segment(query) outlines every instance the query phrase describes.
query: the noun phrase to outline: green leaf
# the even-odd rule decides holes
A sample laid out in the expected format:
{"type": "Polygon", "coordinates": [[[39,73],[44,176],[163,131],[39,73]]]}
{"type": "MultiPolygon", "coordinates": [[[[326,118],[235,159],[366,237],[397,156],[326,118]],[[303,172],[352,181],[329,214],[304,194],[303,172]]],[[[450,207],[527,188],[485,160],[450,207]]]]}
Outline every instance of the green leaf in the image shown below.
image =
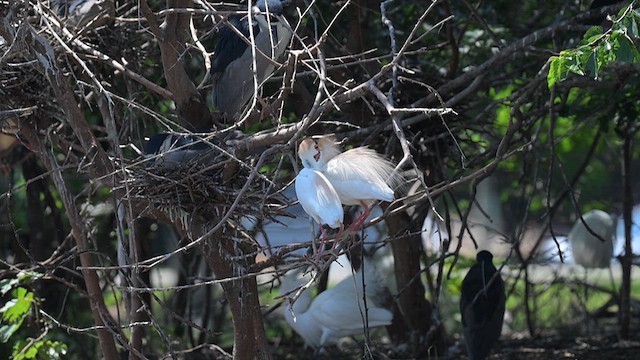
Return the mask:
{"type": "Polygon", "coordinates": [[[550,66],[548,76],[547,75],[548,88],[551,89],[554,87],[555,83],[559,81],[563,81],[566,75],[566,68],[568,61],[564,58],[560,56],[553,56],[549,58],[550,66]]]}
{"type": "Polygon", "coordinates": [[[13,350],[13,359],[16,360],[39,359],[50,360],[58,360],[63,358],[67,351],[67,346],[64,344],[57,341],[46,340],[42,340],[35,342],[30,338],[22,340],[15,344],[13,350]]]}
{"type": "Polygon", "coordinates": [[[0,280],[0,294],[4,295],[7,293],[20,282],[17,278],[12,278],[10,279],[6,279],[0,280]]]}
{"type": "Polygon", "coordinates": [[[7,325],[4,325],[0,326],[0,342],[5,343],[9,340],[9,339],[20,327],[22,323],[23,322],[20,322],[11,324],[7,325]]]}
{"type": "Polygon", "coordinates": [[[636,63],[638,60],[636,54],[637,50],[631,41],[626,37],[619,37],[619,45],[615,52],[617,60],[626,63],[636,63]]]}
{"type": "Polygon", "coordinates": [[[594,43],[598,41],[603,35],[603,28],[600,26],[592,26],[594,27],[589,28],[585,34],[584,33],[583,39],[580,43],[580,45],[586,45],[594,43]]]}
{"type": "Polygon", "coordinates": [[[21,322],[23,317],[28,313],[30,309],[33,302],[33,293],[28,291],[22,287],[18,287],[12,292],[14,298],[7,302],[0,310],[3,315],[2,320],[6,322],[12,323],[20,321],[21,322]]]}
{"type": "Polygon", "coordinates": [[[594,79],[598,77],[599,71],[598,62],[597,58],[596,51],[592,51],[589,56],[585,63],[585,70],[588,75],[594,78],[594,79]]]}
{"type": "Polygon", "coordinates": [[[43,277],[44,274],[39,273],[34,271],[20,271],[16,276],[19,281],[23,283],[30,284],[39,279],[43,277]]]}
{"type": "Polygon", "coordinates": [[[639,35],[638,26],[636,21],[635,18],[631,17],[627,25],[627,32],[630,36],[634,37],[638,37],[639,35]]]}
{"type": "Polygon", "coordinates": [[[14,346],[12,359],[16,360],[35,359],[38,354],[38,348],[42,345],[42,341],[34,342],[36,343],[31,343],[31,339],[29,337],[25,340],[18,341],[14,346]]]}

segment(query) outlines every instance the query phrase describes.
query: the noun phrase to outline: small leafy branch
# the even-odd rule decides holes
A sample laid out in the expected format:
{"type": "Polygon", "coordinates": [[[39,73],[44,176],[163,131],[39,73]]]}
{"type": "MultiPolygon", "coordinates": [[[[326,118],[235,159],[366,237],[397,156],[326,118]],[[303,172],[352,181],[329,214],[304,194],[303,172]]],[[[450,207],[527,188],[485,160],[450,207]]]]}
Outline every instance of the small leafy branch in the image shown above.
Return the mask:
{"type": "Polygon", "coordinates": [[[640,12],[634,8],[635,1],[628,6],[622,9],[613,21],[611,28],[605,31],[602,26],[594,26],[588,30],[577,48],[564,50],[557,56],[550,57],[549,61],[550,65],[547,79],[549,90],[557,83],[566,80],[571,73],[583,76],[589,76],[597,79],[603,68],[613,62],[619,62],[633,64],[640,62],[640,54],[638,46],[640,40],[638,26],[640,22],[640,12]]]}
{"type": "MultiPolygon", "coordinates": [[[[34,308],[37,308],[40,299],[35,296],[33,292],[28,290],[24,285],[29,285],[44,275],[33,272],[19,272],[15,278],[0,280],[0,294],[5,297],[9,292],[12,298],[0,309],[0,341],[7,343],[12,336],[21,329],[22,325],[34,308]]],[[[41,334],[35,338],[27,337],[19,340],[14,344],[11,359],[17,360],[30,359],[40,359],[51,360],[60,359],[66,354],[67,346],[59,341],[48,340],[47,336],[50,324],[44,323],[44,328],[41,334]]]]}

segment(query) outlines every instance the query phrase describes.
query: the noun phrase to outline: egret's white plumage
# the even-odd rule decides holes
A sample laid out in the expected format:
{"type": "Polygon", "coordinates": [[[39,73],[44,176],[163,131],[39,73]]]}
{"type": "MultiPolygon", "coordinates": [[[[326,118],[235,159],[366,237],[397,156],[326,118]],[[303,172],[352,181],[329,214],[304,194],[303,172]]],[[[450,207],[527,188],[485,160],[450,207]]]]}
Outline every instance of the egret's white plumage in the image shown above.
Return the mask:
{"type": "Polygon", "coordinates": [[[394,198],[394,191],[389,185],[395,167],[391,162],[372,150],[365,147],[355,148],[341,153],[337,144],[332,137],[327,136],[318,138],[309,138],[302,141],[300,145],[298,154],[304,166],[322,172],[334,187],[343,205],[361,205],[365,206],[365,213],[354,222],[355,227],[359,227],[369,214],[372,203],[378,200],[391,202],[394,198]]]}
{"type": "Polygon", "coordinates": [[[362,201],[370,202],[376,200],[393,201],[394,193],[388,183],[394,170],[393,164],[373,150],[365,147],[359,147],[341,153],[332,137],[323,137],[316,139],[306,139],[300,144],[299,155],[305,165],[320,171],[324,173],[333,185],[341,199],[344,205],[360,205],[362,201]]]}
{"type": "MultiPolygon", "coordinates": [[[[372,264],[364,261],[362,269],[355,273],[355,277],[350,276],[343,280],[334,287],[323,292],[312,300],[310,290],[303,291],[300,296],[292,305],[289,299],[285,302],[290,305],[285,311],[285,318],[287,322],[304,340],[306,344],[315,348],[337,343],[340,338],[347,336],[362,334],[364,329],[365,309],[363,298],[362,271],[364,271],[366,290],[368,328],[384,326],[391,324],[393,313],[382,306],[383,299],[390,294],[384,286],[384,282],[372,264]]],[[[295,274],[289,274],[284,278],[280,290],[284,294],[309,280],[301,278],[295,274]]]]}
{"type": "Polygon", "coordinates": [[[343,209],[338,195],[327,179],[321,172],[304,167],[295,178],[295,188],[298,199],[305,212],[321,225],[325,224],[335,229],[340,228],[342,224],[344,216],[343,209]]]}
{"type": "Polygon", "coordinates": [[[616,226],[616,222],[612,216],[601,210],[593,210],[583,214],[584,223],[578,218],[568,236],[569,241],[571,246],[575,263],[581,265],[586,268],[609,268],[613,252],[613,242],[615,238],[616,226]],[[585,225],[586,224],[592,231],[596,236],[590,232],[585,225]]]}

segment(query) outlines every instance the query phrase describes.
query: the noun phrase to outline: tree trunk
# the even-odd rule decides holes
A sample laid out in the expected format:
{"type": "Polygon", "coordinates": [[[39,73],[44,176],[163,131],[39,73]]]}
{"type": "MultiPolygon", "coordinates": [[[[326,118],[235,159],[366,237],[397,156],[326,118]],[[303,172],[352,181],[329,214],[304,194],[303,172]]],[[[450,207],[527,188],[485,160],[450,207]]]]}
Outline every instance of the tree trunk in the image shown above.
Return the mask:
{"type": "Polygon", "coordinates": [[[427,346],[424,342],[428,331],[432,325],[432,306],[425,296],[425,289],[420,279],[420,260],[423,250],[421,240],[421,223],[417,221],[412,221],[406,213],[400,213],[386,219],[392,239],[391,243],[394,260],[394,268],[399,296],[398,301],[399,308],[407,328],[405,333],[409,335],[408,340],[411,344],[413,355],[423,354],[427,346]]]}
{"type": "Polygon", "coordinates": [[[39,141],[34,134],[27,129],[24,129],[32,146],[36,144],[48,170],[51,172],[51,176],[66,210],[72,230],[72,234],[76,242],[82,269],[83,278],[85,282],[89,299],[93,319],[96,326],[99,342],[104,359],[111,360],[118,360],[119,356],[116,348],[114,339],[109,328],[114,323],[106,308],[96,271],[92,269],[94,266],[92,255],[92,249],[90,248],[85,225],[79,214],[79,210],[75,204],[74,195],[70,192],[62,175],[61,169],[56,162],[54,156],[45,145],[39,141]]]}
{"type": "MultiPolygon", "coordinates": [[[[208,243],[204,245],[203,250],[205,256],[217,279],[234,279],[221,282],[231,312],[234,331],[234,341],[233,356],[234,360],[250,360],[257,359],[270,360],[271,356],[264,329],[258,294],[257,282],[254,276],[243,276],[245,270],[255,263],[254,257],[243,260],[230,260],[231,250],[235,247],[228,240],[214,235],[210,237],[208,243]]],[[[249,251],[243,251],[243,247],[238,245],[235,249],[242,253],[249,253],[249,251]]]]}
{"type": "Polygon", "coordinates": [[[631,232],[633,200],[633,194],[631,188],[631,174],[632,148],[632,141],[634,133],[628,130],[626,131],[623,147],[623,158],[622,171],[624,195],[623,202],[623,213],[625,240],[625,248],[624,255],[620,257],[622,272],[622,283],[620,301],[620,337],[627,340],[630,336],[630,305],[631,287],[632,249],[631,232]]]}

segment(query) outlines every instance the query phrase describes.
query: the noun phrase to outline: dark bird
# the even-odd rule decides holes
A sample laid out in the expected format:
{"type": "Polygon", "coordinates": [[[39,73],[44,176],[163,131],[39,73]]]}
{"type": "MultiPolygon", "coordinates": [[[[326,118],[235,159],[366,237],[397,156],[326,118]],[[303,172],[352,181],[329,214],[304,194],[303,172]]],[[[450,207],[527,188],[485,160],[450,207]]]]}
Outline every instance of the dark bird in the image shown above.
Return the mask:
{"type": "MultiPolygon", "coordinates": [[[[200,163],[206,163],[216,152],[212,151],[212,140],[207,140],[195,134],[158,133],[150,138],[145,149],[145,157],[149,159],[151,166],[167,169],[171,169],[179,167],[192,162],[200,163]]],[[[201,133],[205,133],[211,130],[197,132],[201,133]]]]}
{"type": "MultiPolygon", "coordinates": [[[[229,25],[221,28],[218,37],[211,72],[213,83],[212,99],[214,107],[218,110],[228,119],[236,119],[242,112],[243,108],[255,93],[254,80],[252,48],[248,46],[247,40],[251,41],[248,15],[229,18],[229,25]],[[237,29],[245,38],[240,37],[233,28],[237,29]]],[[[283,55],[290,41],[292,34],[291,28],[282,16],[283,6],[288,4],[291,0],[258,0],[252,10],[252,21],[254,41],[256,49],[256,69],[255,73],[258,86],[275,71],[275,61],[283,55]]]]}
{"type": "Polygon", "coordinates": [[[92,27],[102,26],[115,16],[115,5],[113,0],[51,0],[51,9],[60,17],[67,18],[67,23],[75,27],[82,27],[90,23],[92,27]]]}
{"type": "Polygon", "coordinates": [[[462,283],[462,290],[460,304],[465,339],[469,358],[473,360],[485,359],[488,355],[500,336],[502,328],[506,301],[504,285],[499,273],[492,263],[493,255],[488,251],[483,250],[478,253],[476,258],[477,262],[469,271],[462,283]]]}

